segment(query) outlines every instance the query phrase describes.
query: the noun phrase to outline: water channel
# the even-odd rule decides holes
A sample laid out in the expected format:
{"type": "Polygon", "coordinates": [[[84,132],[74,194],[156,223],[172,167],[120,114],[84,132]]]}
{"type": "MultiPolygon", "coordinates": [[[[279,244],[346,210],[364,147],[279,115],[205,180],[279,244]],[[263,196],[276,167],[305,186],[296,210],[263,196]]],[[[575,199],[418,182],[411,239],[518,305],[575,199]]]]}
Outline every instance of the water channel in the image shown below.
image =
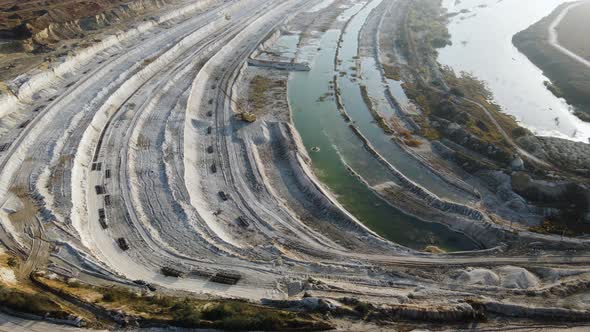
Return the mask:
{"type": "MultiPolygon", "coordinates": [[[[394,180],[389,172],[369,153],[338,111],[334,96],[334,79],[336,74],[345,107],[355,124],[387,160],[415,181],[438,189],[437,195],[460,201],[465,198],[435,176],[427,172],[415,161],[398,148],[375,122],[363,101],[359,88],[358,69],[352,64],[362,62],[357,56],[359,32],[369,14],[382,0],[375,0],[365,6],[358,4],[346,10],[339,19],[345,21],[352,18],[345,31],[339,54],[341,71],[347,73],[342,75],[333,69],[341,30],[329,30],[322,35],[317,44],[310,44],[299,50],[298,59],[305,59],[311,66],[311,71],[292,73],[288,86],[290,103],[295,124],[312,159],[314,170],[319,179],[334,193],[341,204],[367,226],[387,239],[412,248],[421,249],[432,244],[449,251],[477,249],[477,245],[464,235],[453,231],[440,224],[425,222],[405,214],[385,202],[371,190],[371,186],[394,180]],[[349,171],[348,166],[360,175],[363,181],[349,171]]],[[[370,88],[375,83],[382,90],[381,79],[366,69],[362,82],[370,88]]]]}

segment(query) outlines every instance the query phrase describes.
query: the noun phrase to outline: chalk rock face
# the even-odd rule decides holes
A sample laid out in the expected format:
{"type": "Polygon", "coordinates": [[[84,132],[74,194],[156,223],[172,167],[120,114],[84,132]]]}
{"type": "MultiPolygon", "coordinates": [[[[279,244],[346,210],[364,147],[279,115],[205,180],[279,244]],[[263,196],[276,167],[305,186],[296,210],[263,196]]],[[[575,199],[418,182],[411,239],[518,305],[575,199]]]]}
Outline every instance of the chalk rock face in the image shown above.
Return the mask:
{"type": "Polygon", "coordinates": [[[527,289],[539,287],[540,283],[539,278],[524,268],[511,266],[505,266],[497,269],[497,271],[500,276],[501,280],[501,286],[505,288],[510,288],[527,289]]]}
{"type": "Polygon", "coordinates": [[[460,273],[456,280],[457,281],[464,284],[471,285],[496,286],[500,285],[500,278],[497,274],[490,270],[481,268],[469,268],[460,273]]]}
{"type": "Polygon", "coordinates": [[[304,282],[300,280],[293,280],[289,282],[288,281],[287,288],[289,297],[290,296],[292,296],[301,292],[304,288],[304,282]]]}
{"type": "Polygon", "coordinates": [[[305,308],[309,310],[322,310],[326,311],[333,310],[340,306],[338,302],[328,299],[317,298],[313,297],[306,297],[301,300],[302,303],[305,308]]]}

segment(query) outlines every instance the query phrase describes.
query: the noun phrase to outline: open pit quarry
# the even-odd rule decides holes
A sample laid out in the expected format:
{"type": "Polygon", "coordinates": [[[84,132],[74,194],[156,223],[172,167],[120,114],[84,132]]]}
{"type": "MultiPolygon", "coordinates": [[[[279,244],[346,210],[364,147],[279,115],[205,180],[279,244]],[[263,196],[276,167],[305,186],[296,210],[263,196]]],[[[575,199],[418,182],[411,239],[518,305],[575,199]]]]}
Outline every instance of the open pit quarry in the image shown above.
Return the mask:
{"type": "Polygon", "coordinates": [[[465,82],[442,69],[421,39],[429,31],[415,32],[415,2],[407,0],[182,0],[109,2],[84,12],[32,1],[1,3],[7,20],[0,35],[2,85],[0,91],[0,273],[1,291],[37,293],[60,310],[47,315],[20,309],[0,295],[0,309],[15,318],[1,317],[0,331],[24,331],[33,326],[49,330],[67,329],[61,323],[83,329],[110,329],[172,326],[262,330],[449,330],[583,331],[590,328],[590,284],[589,144],[534,136],[469,92],[457,93],[454,87],[465,82]],[[211,302],[221,306],[226,301],[276,311],[302,325],[285,324],[232,326],[211,314],[211,302]],[[164,298],[194,304],[200,319],[177,318],[181,305],[163,301],[138,308],[131,303],[164,298]]]}

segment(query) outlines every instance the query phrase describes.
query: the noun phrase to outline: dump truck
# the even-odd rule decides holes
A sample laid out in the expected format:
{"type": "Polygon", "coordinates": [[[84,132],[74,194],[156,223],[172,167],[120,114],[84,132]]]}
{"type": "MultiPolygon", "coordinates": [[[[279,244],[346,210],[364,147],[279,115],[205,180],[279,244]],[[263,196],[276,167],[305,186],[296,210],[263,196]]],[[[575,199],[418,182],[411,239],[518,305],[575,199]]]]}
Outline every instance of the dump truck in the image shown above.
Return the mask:
{"type": "Polygon", "coordinates": [[[147,284],[147,282],[143,280],[139,279],[135,280],[133,280],[133,284],[134,283],[141,286],[146,286],[147,284]]]}
{"type": "Polygon", "coordinates": [[[161,273],[166,276],[180,278],[178,277],[182,277],[183,273],[180,271],[174,268],[166,266],[161,268],[161,273]]]}
{"type": "Polygon", "coordinates": [[[247,219],[243,216],[239,216],[237,219],[238,224],[243,227],[249,227],[250,224],[249,223],[247,219]]]}
{"type": "Polygon", "coordinates": [[[103,229],[107,229],[108,227],[108,225],[105,218],[99,218],[99,222],[102,228],[103,229]]]}
{"type": "Polygon", "coordinates": [[[106,191],[103,186],[99,185],[95,185],[95,190],[97,195],[101,195],[105,194],[106,191]]]}
{"type": "Polygon", "coordinates": [[[228,195],[223,191],[219,191],[219,193],[218,193],[220,197],[223,201],[227,201],[229,199],[229,195],[228,195]]]}
{"type": "Polygon", "coordinates": [[[120,248],[125,251],[129,249],[129,247],[126,241],[123,237],[117,239],[117,242],[120,248]]]}
{"type": "Polygon", "coordinates": [[[210,281],[223,284],[231,285],[235,285],[241,278],[242,277],[240,273],[232,271],[220,271],[216,273],[210,278],[210,281]]]}

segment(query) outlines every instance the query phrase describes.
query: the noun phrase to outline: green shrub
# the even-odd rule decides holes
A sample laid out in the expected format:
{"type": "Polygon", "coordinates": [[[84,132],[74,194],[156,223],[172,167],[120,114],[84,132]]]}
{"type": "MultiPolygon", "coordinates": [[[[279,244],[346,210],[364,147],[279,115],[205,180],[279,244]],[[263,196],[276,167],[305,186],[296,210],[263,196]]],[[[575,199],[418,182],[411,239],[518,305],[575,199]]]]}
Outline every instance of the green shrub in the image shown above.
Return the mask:
{"type": "Polygon", "coordinates": [[[249,330],[253,329],[253,325],[250,319],[249,318],[241,317],[228,317],[224,319],[220,327],[226,330],[249,330]]]}
{"type": "Polygon", "coordinates": [[[457,96],[462,97],[466,96],[465,95],[465,93],[460,89],[456,87],[453,87],[450,89],[450,93],[457,96]]]}
{"type": "Polygon", "coordinates": [[[263,313],[259,313],[256,317],[255,319],[257,328],[263,330],[275,330],[282,326],[282,322],[283,320],[276,315],[272,313],[269,313],[265,312],[263,313]]]}
{"type": "Polygon", "coordinates": [[[126,300],[133,300],[138,298],[137,294],[126,289],[118,287],[112,287],[114,288],[110,288],[103,293],[102,300],[105,302],[116,302],[126,300]]]}
{"type": "Polygon", "coordinates": [[[105,302],[113,302],[115,301],[115,297],[110,293],[105,293],[107,294],[103,294],[102,299],[105,302]]]}
{"type": "Polygon", "coordinates": [[[522,127],[517,127],[512,130],[512,135],[514,138],[518,138],[524,136],[526,136],[530,134],[530,131],[522,127]]]}
{"type": "Polygon", "coordinates": [[[230,302],[217,304],[204,310],[202,315],[203,319],[209,320],[216,323],[216,327],[227,330],[262,330],[266,331],[283,329],[287,326],[294,327],[299,327],[304,326],[307,322],[298,321],[293,313],[269,310],[239,302],[230,302]]]}
{"type": "Polygon", "coordinates": [[[203,318],[209,320],[214,321],[223,320],[226,318],[233,316],[237,312],[228,304],[215,304],[217,305],[207,308],[203,313],[203,318]]]}
{"type": "Polygon", "coordinates": [[[199,325],[201,317],[200,311],[188,300],[184,300],[173,305],[171,309],[172,315],[175,322],[182,326],[187,327],[195,327],[199,325]]]}
{"type": "Polygon", "coordinates": [[[18,262],[16,258],[12,256],[10,256],[7,260],[7,265],[11,267],[15,267],[16,266],[18,262]]]}
{"type": "Polygon", "coordinates": [[[149,298],[149,303],[157,305],[161,307],[171,307],[176,303],[176,299],[173,299],[175,298],[168,296],[156,295],[149,298]]]}
{"type": "Polygon", "coordinates": [[[364,302],[359,302],[354,306],[354,310],[356,311],[363,316],[367,315],[369,312],[369,308],[370,310],[369,304],[364,302]]]}

